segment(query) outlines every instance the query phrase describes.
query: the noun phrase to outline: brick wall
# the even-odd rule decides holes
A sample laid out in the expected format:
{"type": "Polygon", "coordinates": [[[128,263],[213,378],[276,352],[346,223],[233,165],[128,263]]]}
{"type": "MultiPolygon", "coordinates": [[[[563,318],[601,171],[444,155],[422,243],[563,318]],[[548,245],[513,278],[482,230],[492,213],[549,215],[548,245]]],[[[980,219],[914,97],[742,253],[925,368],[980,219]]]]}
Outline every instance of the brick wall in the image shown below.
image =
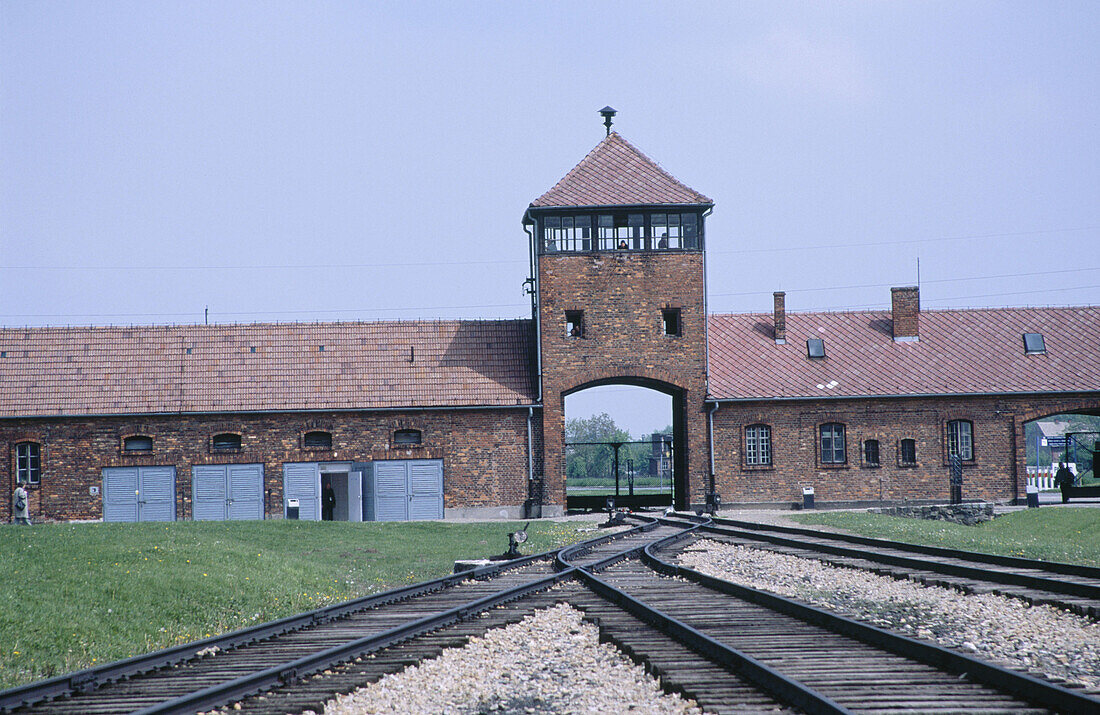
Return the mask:
{"type": "Polygon", "coordinates": [[[654,252],[605,252],[593,254],[554,254],[539,256],[539,307],[543,376],[545,473],[545,504],[564,504],[564,394],[594,383],[623,382],[655,387],[674,393],[680,404],[674,409],[683,423],[683,439],[676,452],[679,474],[685,474],[692,501],[701,501],[705,490],[706,460],[706,427],[702,403],[706,392],[706,334],[704,262],[702,253],[654,252]],[[566,311],[584,311],[584,335],[576,338],[567,334],[566,311]],[[680,309],[681,335],[666,335],[662,310],[680,309]]]}
{"type": "Polygon", "coordinates": [[[1093,396],[1057,396],[908,398],[855,400],[791,401],[723,404],[714,416],[715,457],[718,488],[724,502],[801,502],[801,487],[814,486],[817,501],[885,500],[889,501],[944,500],[949,498],[949,470],[946,441],[948,420],[968,420],[973,424],[974,460],[964,464],[964,497],[1004,501],[1023,496],[1025,484],[1023,422],[1044,416],[1078,410],[1100,413],[1100,398],[1093,396]],[[771,467],[748,466],[744,461],[744,427],[760,423],[771,426],[773,456],[771,467]],[[820,463],[818,425],[838,421],[846,426],[847,463],[838,467],[820,463]],[[872,467],[863,463],[862,444],[867,438],[880,440],[880,467],[872,467]],[[909,438],[916,442],[916,465],[899,465],[899,442],[909,438]]]}
{"type": "Polygon", "coordinates": [[[73,418],[0,421],[0,444],[7,455],[0,467],[0,483],[7,486],[0,514],[3,521],[11,520],[11,494],[15,486],[15,443],[29,439],[42,445],[42,485],[29,489],[32,520],[101,519],[101,497],[88,494],[92,486],[101,486],[103,467],[158,465],[176,466],[177,519],[191,518],[191,464],[263,463],[266,489],[271,491],[264,511],[270,516],[282,514],[282,467],[285,462],[337,462],[388,459],[444,459],[445,508],[522,505],[527,496],[527,410],[480,410],[294,414],[73,418]],[[423,446],[406,449],[393,449],[392,431],[405,428],[422,430],[423,446]],[[241,450],[216,454],[209,448],[212,435],[228,432],[242,435],[241,450]],[[153,437],[153,453],[127,454],[122,451],[122,439],[135,434],[153,437]],[[302,435],[309,430],[325,430],[333,435],[332,449],[310,449],[302,447],[302,435]]]}

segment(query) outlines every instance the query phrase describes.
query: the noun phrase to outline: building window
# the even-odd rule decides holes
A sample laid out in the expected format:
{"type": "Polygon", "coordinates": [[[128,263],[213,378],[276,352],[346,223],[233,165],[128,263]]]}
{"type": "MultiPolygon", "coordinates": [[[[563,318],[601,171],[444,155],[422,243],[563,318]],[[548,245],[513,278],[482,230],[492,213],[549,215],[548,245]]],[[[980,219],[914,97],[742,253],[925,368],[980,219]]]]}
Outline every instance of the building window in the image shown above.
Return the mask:
{"type": "Polygon", "coordinates": [[[682,334],[681,321],[681,308],[668,308],[662,310],[662,314],[664,330],[664,335],[679,336],[682,334]]]}
{"type": "Polygon", "coordinates": [[[970,461],[974,460],[973,451],[973,433],[972,422],[965,420],[952,420],[947,423],[948,449],[948,457],[957,456],[964,461],[970,461]]]}
{"type": "Polygon", "coordinates": [[[629,250],[633,251],[696,250],[702,247],[701,234],[701,220],[698,213],[642,213],[631,213],[570,216],[546,216],[541,219],[541,249],[543,253],[629,250]]]}
{"type": "Polygon", "coordinates": [[[21,442],[16,445],[16,483],[31,484],[40,484],[41,472],[41,448],[38,443],[30,442],[21,442]]]}
{"type": "Polygon", "coordinates": [[[823,339],[817,338],[811,338],[806,340],[807,346],[807,354],[809,358],[825,358],[825,348],[823,339]]]}
{"type": "Polygon", "coordinates": [[[584,311],[565,311],[566,327],[566,335],[570,337],[580,338],[584,337],[584,311]]]}
{"type": "Polygon", "coordinates": [[[745,428],[745,460],[747,465],[754,466],[772,465],[772,456],[770,426],[764,425],[753,425],[745,428]]]}
{"type": "Polygon", "coordinates": [[[901,439],[899,446],[899,464],[903,466],[912,466],[916,464],[916,442],[912,439],[901,439]]]}
{"type": "Polygon", "coordinates": [[[1026,354],[1042,354],[1046,352],[1044,335],[1037,333],[1024,333],[1023,336],[1024,345],[1026,354]]]}
{"type": "Polygon", "coordinates": [[[846,464],[845,426],[839,423],[828,423],[820,425],[821,464],[846,464]]]}
{"type": "Polygon", "coordinates": [[[864,441],[863,446],[863,451],[864,465],[872,467],[876,467],[880,466],[880,454],[879,441],[876,439],[869,439],[864,441]]]}
{"type": "Polygon", "coordinates": [[[152,437],[140,435],[125,437],[123,441],[123,452],[151,452],[153,448],[153,442],[152,437]]]}
{"type": "Polygon", "coordinates": [[[422,434],[420,430],[412,429],[399,429],[394,432],[393,439],[394,446],[402,447],[417,446],[422,443],[422,434]]]}
{"type": "Polygon", "coordinates": [[[308,431],[303,437],[303,447],[313,449],[332,449],[332,433],[324,431],[308,431]]]}
{"type": "Polygon", "coordinates": [[[212,449],[217,451],[240,450],[242,443],[242,439],[239,434],[231,433],[223,433],[214,436],[211,443],[212,449]]]}

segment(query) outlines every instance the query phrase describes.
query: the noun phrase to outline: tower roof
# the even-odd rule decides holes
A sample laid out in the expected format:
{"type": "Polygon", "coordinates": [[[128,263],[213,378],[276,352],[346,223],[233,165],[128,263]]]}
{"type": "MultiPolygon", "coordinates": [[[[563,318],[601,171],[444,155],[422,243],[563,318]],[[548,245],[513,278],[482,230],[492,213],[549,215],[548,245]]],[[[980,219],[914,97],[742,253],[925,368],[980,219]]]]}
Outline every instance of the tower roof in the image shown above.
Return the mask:
{"type": "Polygon", "coordinates": [[[633,205],[672,204],[678,205],[691,204],[711,205],[712,201],[679,181],[615,132],[610,132],[586,157],[552,188],[533,202],[532,207],[626,206],[633,205]]]}

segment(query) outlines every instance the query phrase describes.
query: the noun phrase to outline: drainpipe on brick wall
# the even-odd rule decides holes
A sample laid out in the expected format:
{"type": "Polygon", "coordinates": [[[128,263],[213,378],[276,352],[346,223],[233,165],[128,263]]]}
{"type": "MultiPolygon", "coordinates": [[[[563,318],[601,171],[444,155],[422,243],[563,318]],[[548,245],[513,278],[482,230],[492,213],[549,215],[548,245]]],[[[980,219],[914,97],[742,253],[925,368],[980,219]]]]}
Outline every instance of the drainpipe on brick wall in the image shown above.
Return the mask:
{"type": "Polygon", "coordinates": [[[713,402],[708,412],[708,433],[709,465],[710,491],[712,494],[716,493],[716,475],[715,470],[714,445],[713,416],[720,406],[719,402],[713,402]]]}

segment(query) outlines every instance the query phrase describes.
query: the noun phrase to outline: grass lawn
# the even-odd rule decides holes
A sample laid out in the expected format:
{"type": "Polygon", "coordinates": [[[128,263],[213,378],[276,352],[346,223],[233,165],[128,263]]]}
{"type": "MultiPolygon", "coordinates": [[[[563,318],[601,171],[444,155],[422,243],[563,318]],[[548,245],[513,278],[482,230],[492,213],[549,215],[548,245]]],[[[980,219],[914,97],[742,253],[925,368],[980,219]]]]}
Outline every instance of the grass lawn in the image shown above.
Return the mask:
{"type": "Polygon", "coordinates": [[[904,542],[1045,560],[1100,566],[1100,509],[1088,508],[1059,507],[1022,510],[1001,516],[977,526],[964,526],[951,523],[853,512],[829,512],[795,517],[800,523],[828,525],[863,535],[891,539],[904,542]]]}
{"type": "MultiPolygon", "coordinates": [[[[0,689],[143,653],[450,573],[455,559],[484,557],[505,551],[515,523],[443,523],[439,522],[351,523],[273,520],[250,522],[190,522],[125,524],[47,524],[28,527],[0,525],[0,550],[4,556],[5,575],[0,581],[0,689]]],[[[594,536],[591,522],[532,522],[523,553],[536,553],[594,536]]]]}

